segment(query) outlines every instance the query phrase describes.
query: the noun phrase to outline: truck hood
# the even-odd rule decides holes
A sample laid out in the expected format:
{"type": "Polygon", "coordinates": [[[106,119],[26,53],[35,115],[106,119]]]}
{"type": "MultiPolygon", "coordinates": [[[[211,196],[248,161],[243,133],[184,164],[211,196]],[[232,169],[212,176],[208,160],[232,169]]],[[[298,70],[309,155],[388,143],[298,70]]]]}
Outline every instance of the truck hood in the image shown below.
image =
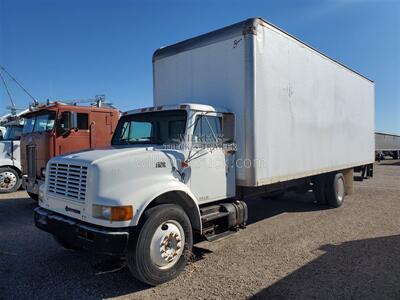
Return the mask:
{"type": "MultiPolygon", "coordinates": [[[[183,151],[177,150],[169,150],[159,147],[152,146],[144,147],[134,147],[112,147],[85,151],[52,158],[49,162],[48,166],[54,164],[65,164],[83,166],[87,168],[87,188],[86,192],[88,201],[84,202],[88,209],[91,209],[91,204],[97,204],[113,206],[123,205],[132,201],[131,196],[132,191],[139,192],[157,182],[165,181],[172,182],[181,182],[184,180],[177,170],[184,158],[183,151]]],[[[48,185],[48,173],[45,180],[48,185]]]]}
{"type": "Polygon", "coordinates": [[[135,147],[129,146],[131,147],[109,147],[97,149],[89,149],[84,151],[73,153],[59,157],[61,158],[71,160],[77,160],[85,163],[86,164],[93,164],[100,163],[107,160],[116,160],[127,157],[131,157],[138,154],[143,154],[147,152],[151,152],[160,150],[152,146],[146,147],[135,147]]]}

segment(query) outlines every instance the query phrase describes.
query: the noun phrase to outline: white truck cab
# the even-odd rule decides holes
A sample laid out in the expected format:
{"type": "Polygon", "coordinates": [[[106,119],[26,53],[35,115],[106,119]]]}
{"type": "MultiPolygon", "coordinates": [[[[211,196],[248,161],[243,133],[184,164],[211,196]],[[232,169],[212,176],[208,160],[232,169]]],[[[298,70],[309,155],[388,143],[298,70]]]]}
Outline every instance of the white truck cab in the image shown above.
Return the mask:
{"type": "Polygon", "coordinates": [[[120,119],[109,148],[92,150],[53,158],[47,164],[45,186],[41,187],[39,205],[35,212],[35,226],[51,233],[65,248],[90,248],[97,252],[125,257],[132,274],[140,280],[152,285],[160,284],[177,276],[183,269],[190,255],[194,237],[203,237],[211,241],[246,226],[248,212],[245,199],[261,195],[278,195],[291,188],[301,192],[313,190],[318,204],[339,207],[344,203],[345,195],[352,193],[353,171],[362,170],[371,177],[374,158],[374,82],[330,58],[273,25],[259,18],[253,18],[158,50],[153,54],[154,106],[127,112],[120,119]]]}
{"type": "Polygon", "coordinates": [[[50,210],[97,225],[117,228],[137,225],[144,210],[155,199],[166,193],[179,192],[188,205],[196,210],[192,214],[196,219],[196,230],[201,231],[199,204],[229,198],[235,196],[235,169],[233,164],[225,166],[225,161],[233,161],[234,150],[224,149],[223,144],[230,146],[234,138],[221,142],[223,122],[233,122],[232,114],[223,109],[219,109],[206,105],[186,104],[161,107],[152,107],[127,112],[121,118],[112,141],[112,146],[108,148],[91,150],[53,158],[48,162],[45,189],[40,201],[41,206],[50,210]],[[108,211],[102,207],[132,207],[132,218],[125,220],[117,220],[109,221],[108,211]],[[206,142],[201,141],[202,136],[212,137],[206,142]]]}
{"type": "Polygon", "coordinates": [[[20,156],[20,140],[22,129],[22,125],[20,121],[11,121],[4,125],[5,130],[4,135],[0,141],[0,193],[9,193],[17,191],[20,188],[22,180],[22,172],[20,156]]]}
{"type": "MultiPolygon", "coordinates": [[[[36,223],[38,227],[53,233],[58,241],[66,248],[92,247],[98,252],[114,255],[125,255],[133,228],[142,227],[140,223],[147,219],[143,214],[153,207],[166,207],[172,209],[172,213],[188,217],[182,224],[167,220],[161,223],[157,239],[153,237],[150,246],[154,261],[159,261],[158,266],[162,269],[174,265],[183,255],[187,257],[192,244],[193,232],[200,234],[204,232],[200,205],[224,199],[235,197],[234,132],[234,115],[225,109],[204,105],[185,103],[184,104],[152,107],[127,112],[120,118],[110,148],[91,150],[52,158],[47,165],[45,185],[41,189],[39,196],[40,208],[36,209],[36,223]],[[186,240],[186,246],[177,247],[181,240],[186,240]],[[168,230],[160,228],[167,223],[168,230]],[[161,249],[161,243],[165,243],[165,247],[161,249]]],[[[247,218],[244,204],[225,204],[232,214],[229,227],[244,226],[247,218]]],[[[147,279],[139,275],[140,279],[152,284],[156,284],[171,278],[172,275],[164,275],[163,279],[147,279]]],[[[213,213],[216,217],[220,212],[214,208],[213,213]]]]}

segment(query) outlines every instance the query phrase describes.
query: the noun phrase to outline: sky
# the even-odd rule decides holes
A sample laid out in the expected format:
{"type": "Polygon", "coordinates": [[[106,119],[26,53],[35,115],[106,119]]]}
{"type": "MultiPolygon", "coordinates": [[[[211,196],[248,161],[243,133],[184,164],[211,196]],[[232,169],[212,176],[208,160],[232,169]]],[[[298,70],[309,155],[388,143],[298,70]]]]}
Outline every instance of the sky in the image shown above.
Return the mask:
{"type": "MultiPolygon", "coordinates": [[[[214,30],[251,17],[260,16],[356,71],[375,81],[375,94],[376,130],[400,134],[400,0],[340,0],[334,1],[290,0],[249,0],[245,1],[233,0],[192,0],[137,1],[117,0],[51,0],[0,0],[0,64],[16,77],[31,94],[42,102],[48,99],[81,99],[92,98],[96,95],[105,94],[107,99],[123,111],[152,105],[152,54],[159,47],[169,45],[194,36],[214,30]]],[[[6,81],[17,107],[26,108],[31,99],[12,82],[6,81]]],[[[0,116],[6,113],[10,103],[4,87],[0,81],[0,116]]]]}

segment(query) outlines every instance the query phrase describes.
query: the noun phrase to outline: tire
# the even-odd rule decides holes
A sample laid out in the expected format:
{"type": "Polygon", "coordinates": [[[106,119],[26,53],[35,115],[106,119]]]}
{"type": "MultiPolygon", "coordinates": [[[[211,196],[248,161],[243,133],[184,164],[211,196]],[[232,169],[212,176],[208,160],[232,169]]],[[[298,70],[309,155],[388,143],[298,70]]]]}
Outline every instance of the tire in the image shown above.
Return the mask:
{"type": "Polygon", "coordinates": [[[64,239],[57,236],[53,235],[53,237],[59,245],[68,250],[81,250],[82,248],[81,246],[75,245],[65,240],[64,239]]]}
{"type": "Polygon", "coordinates": [[[344,177],[342,173],[338,173],[334,174],[331,174],[327,176],[326,192],[327,203],[328,201],[329,206],[336,208],[341,206],[343,204],[345,197],[345,182],[344,177]]]}
{"type": "Polygon", "coordinates": [[[393,157],[392,155],[393,159],[397,160],[399,158],[399,154],[398,151],[393,151],[393,157]]]}
{"type": "Polygon", "coordinates": [[[35,201],[38,201],[38,194],[36,194],[31,192],[27,192],[31,199],[35,201]]]}
{"type": "Polygon", "coordinates": [[[22,181],[20,176],[17,171],[12,168],[8,167],[1,167],[0,170],[0,193],[11,193],[16,191],[20,188],[22,181]]]}
{"type": "Polygon", "coordinates": [[[181,207],[173,204],[162,204],[145,211],[141,224],[132,234],[133,239],[129,242],[127,257],[127,264],[133,276],[139,280],[153,286],[158,285],[171,280],[178,276],[184,269],[191,254],[193,243],[193,234],[191,224],[188,217],[181,207]]]}
{"type": "Polygon", "coordinates": [[[326,176],[324,175],[320,175],[316,177],[314,181],[314,186],[313,190],[317,204],[324,206],[328,204],[328,201],[326,195],[326,176]]]}

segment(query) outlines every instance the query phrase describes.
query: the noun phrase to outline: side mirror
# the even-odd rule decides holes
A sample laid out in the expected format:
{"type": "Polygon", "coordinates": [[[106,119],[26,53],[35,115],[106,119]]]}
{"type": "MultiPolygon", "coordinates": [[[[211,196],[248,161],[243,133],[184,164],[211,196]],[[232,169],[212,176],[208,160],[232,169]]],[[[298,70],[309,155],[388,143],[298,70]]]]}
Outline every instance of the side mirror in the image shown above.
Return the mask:
{"type": "Polygon", "coordinates": [[[68,133],[72,130],[77,128],[77,114],[76,112],[64,111],[61,115],[60,123],[59,127],[60,133],[61,134],[63,135],[68,133]]]}
{"type": "Polygon", "coordinates": [[[67,112],[69,113],[70,123],[70,130],[75,129],[79,128],[78,127],[77,117],[77,113],[75,112],[67,112]]]}
{"type": "Polygon", "coordinates": [[[222,123],[222,131],[223,143],[233,143],[235,140],[235,118],[234,114],[230,113],[225,113],[223,114],[222,123]]]}

